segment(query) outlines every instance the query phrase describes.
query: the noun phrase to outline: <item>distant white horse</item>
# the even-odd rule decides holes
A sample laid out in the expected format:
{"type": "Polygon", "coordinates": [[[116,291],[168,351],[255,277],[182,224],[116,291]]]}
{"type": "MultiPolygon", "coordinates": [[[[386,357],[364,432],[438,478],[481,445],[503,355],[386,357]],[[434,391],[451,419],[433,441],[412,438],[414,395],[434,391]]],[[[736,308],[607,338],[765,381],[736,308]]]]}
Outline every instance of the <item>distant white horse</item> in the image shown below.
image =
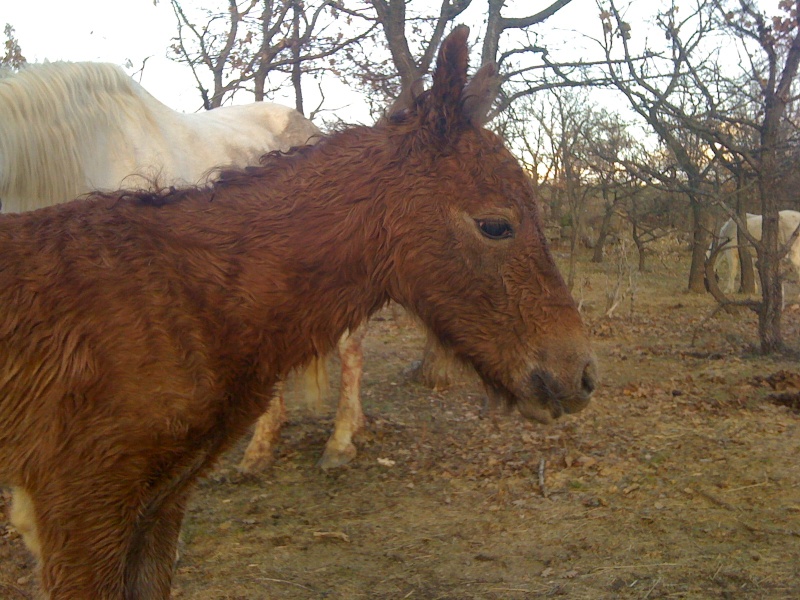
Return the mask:
{"type": "MultiPolygon", "coordinates": [[[[3,212],[27,211],[70,200],[92,190],[161,187],[203,184],[213,179],[220,168],[254,165],[264,153],[312,143],[321,134],[316,126],[294,109],[266,102],[219,108],[194,114],[177,113],[154,98],[119,67],[112,64],[55,62],[28,66],[15,74],[0,76],[0,198],[3,212]]],[[[356,454],[351,437],[363,424],[360,394],[363,332],[357,332],[340,340],[343,374],[335,430],[320,464],[333,467],[349,460],[356,454]]],[[[273,444],[285,416],[283,399],[280,393],[260,421],[240,467],[246,471],[258,470],[271,462],[273,444]]],[[[324,360],[311,367],[305,376],[324,384],[324,360]]]]}
{"type": "MultiPolygon", "coordinates": [[[[740,274],[740,263],[738,249],[738,229],[736,223],[731,219],[724,223],[719,232],[719,244],[730,240],[729,244],[720,251],[715,267],[722,276],[722,291],[726,293],[734,292],[737,278],[740,274]]],[[[800,212],[789,210],[779,211],[779,244],[785,244],[800,224],[800,212]]],[[[800,279],[800,235],[794,241],[785,258],[800,279]]],[[[748,231],[754,239],[760,240],[762,235],[762,215],[747,214],[747,225],[748,231]]]]}

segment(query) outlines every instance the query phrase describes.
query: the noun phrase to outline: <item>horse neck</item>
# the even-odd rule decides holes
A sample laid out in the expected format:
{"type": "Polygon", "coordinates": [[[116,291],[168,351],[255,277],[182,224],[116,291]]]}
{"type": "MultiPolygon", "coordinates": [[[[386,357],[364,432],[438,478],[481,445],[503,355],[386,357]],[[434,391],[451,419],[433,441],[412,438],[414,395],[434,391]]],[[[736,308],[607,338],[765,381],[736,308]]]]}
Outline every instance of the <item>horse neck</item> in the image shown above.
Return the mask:
{"type": "MultiPolygon", "coordinates": [[[[271,299],[263,310],[277,321],[273,335],[286,336],[278,343],[281,348],[302,348],[303,356],[286,356],[280,371],[309,359],[309,352],[321,354],[333,349],[341,334],[355,328],[388,301],[392,261],[385,226],[385,214],[392,201],[385,182],[399,179],[392,169],[388,152],[375,145],[354,144],[358,136],[345,134],[303,150],[303,156],[282,157],[256,174],[256,185],[243,184],[241,190],[260,190],[246,201],[248,206],[235,208],[249,230],[266,233],[249,251],[264,257],[254,261],[247,285],[255,291],[261,285],[264,296],[271,299]]],[[[227,184],[224,180],[219,188],[225,189],[227,184]]],[[[364,135],[372,135],[371,130],[364,130],[364,135]]],[[[232,182],[231,192],[238,184],[232,182]]]]}

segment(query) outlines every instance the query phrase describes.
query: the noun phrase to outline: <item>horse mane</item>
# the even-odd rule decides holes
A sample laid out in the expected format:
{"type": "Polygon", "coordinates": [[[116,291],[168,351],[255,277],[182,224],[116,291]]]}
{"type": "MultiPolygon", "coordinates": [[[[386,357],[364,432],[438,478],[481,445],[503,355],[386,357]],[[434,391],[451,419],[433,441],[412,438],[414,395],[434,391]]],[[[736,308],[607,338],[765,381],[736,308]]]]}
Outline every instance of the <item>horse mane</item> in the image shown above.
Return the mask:
{"type": "MultiPolygon", "coordinates": [[[[0,78],[0,111],[3,115],[3,133],[0,137],[0,197],[58,199],[75,197],[84,190],[87,167],[84,149],[98,143],[106,136],[112,140],[106,151],[113,152],[113,143],[124,143],[124,134],[119,124],[139,118],[144,110],[164,106],[116,65],[108,63],[78,62],[53,62],[27,66],[11,76],[0,78]]],[[[21,206],[18,210],[27,210],[34,207],[21,206]]]]}

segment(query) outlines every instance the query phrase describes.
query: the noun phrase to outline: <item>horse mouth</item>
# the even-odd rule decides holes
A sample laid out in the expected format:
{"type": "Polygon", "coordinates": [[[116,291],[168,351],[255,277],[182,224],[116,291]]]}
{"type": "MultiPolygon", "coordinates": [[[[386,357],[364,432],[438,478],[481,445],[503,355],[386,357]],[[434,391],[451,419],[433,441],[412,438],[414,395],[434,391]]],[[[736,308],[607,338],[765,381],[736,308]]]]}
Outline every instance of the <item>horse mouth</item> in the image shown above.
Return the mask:
{"type": "Polygon", "coordinates": [[[499,399],[509,410],[516,407],[522,416],[526,419],[547,425],[552,423],[564,414],[563,408],[559,403],[543,402],[538,398],[522,397],[516,394],[503,385],[493,384],[488,384],[487,388],[490,396],[496,403],[499,399]]]}
{"type": "Polygon", "coordinates": [[[526,419],[544,424],[550,424],[564,415],[579,412],[587,406],[596,386],[596,377],[594,363],[589,361],[584,369],[580,379],[572,385],[565,385],[547,371],[536,368],[527,379],[520,393],[515,393],[504,385],[490,384],[491,393],[504,400],[507,406],[516,406],[522,416],[526,419]]]}

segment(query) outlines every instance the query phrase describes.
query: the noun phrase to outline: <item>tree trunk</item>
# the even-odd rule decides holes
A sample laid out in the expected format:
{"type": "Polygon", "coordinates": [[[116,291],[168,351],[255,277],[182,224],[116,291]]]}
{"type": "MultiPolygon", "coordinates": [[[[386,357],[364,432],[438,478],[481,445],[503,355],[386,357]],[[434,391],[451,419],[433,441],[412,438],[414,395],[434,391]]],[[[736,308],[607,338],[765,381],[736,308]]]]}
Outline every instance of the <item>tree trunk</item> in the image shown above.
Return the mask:
{"type": "Polygon", "coordinates": [[[371,0],[378,16],[378,20],[383,28],[394,65],[401,79],[401,89],[405,91],[411,88],[412,84],[422,75],[412,53],[405,35],[406,17],[406,8],[404,0],[371,0]]]}
{"type": "MultiPolygon", "coordinates": [[[[777,61],[774,42],[770,37],[762,36],[759,41],[768,53],[771,77],[764,89],[764,119],[760,134],[761,158],[758,173],[758,186],[761,197],[762,217],[762,240],[758,247],[759,269],[763,293],[762,305],[759,314],[759,334],[762,353],[767,354],[784,349],[781,325],[783,304],[782,283],[780,273],[780,262],[782,255],[778,248],[778,231],[779,219],[778,210],[782,203],[781,187],[779,181],[781,175],[778,148],[787,141],[781,139],[780,126],[791,92],[792,85],[800,65],[800,28],[796,28],[779,77],[774,77],[777,73],[777,61]]],[[[800,11],[800,4],[797,0],[793,3],[795,11],[800,11]]]]}
{"type": "Polygon", "coordinates": [[[779,274],[779,260],[768,260],[761,264],[760,271],[763,294],[762,306],[758,313],[759,321],[759,327],[760,349],[763,354],[770,354],[782,350],[784,346],[782,332],[782,313],[783,295],[781,282],[779,274]]]}
{"type": "Polygon", "coordinates": [[[501,11],[505,3],[505,0],[488,0],[488,6],[486,20],[486,32],[484,35],[484,39],[481,58],[481,64],[486,64],[489,62],[496,62],[499,44],[499,38],[503,31],[501,11]]]}
{"type": "MultiPolygon", "coordinates": [[[[592,262],[597,263],[602,263],[604,256],[604,247],[609,234],[614,214],[615,202],[611,203],[606,202],[605,211],[598,236],[598,238],[593,253],[592,262]]],[[[606,194],[605,189],[604,191],[604,197],[606,194]]]]}
{"type": "MultiPolygon", "coordinates": [[[[738,245],[738,251],[740,262],[741,280],[741,292],[751,294],[756,292],[754,268],[752,256],[752,246],[744,235],[739,235],[739,230],[737,226],[737,239],[734,243],[738,245]]],[[[739,203],[741,207],[737,210],[737,214],[743,223],[747,224],[746,213],[743,203],[739,203]]]]}
{"type": "Polygon", "coordinates": [[[762,235],[761,244],[757,247],[758,255],[760,280],[762,287],[762,304],[758,312],[760,348],[763,354],[769,354],[783,350],[782,321],[783,293],[780,272],[780,258],[778,239],[778,220],[779,190],[776,184],[777,173],[774,160],[774,152],[768,149],[763,155],[759,186],[762,196],[762,235]]]}
{"type": "Polygon", "coordinates": [[[638,259],[638,270],[641,274],[644,272],[646,264],[645,257],[646,249],[638,228],[636,221],[632,221],[632,238],[637,249],[638,259]]]}
{"type": "Polygon", "coordinates": [[[689,276],[688,291],[695,293],[706,293],[704,277],[704,268],[706,255],[711,239],[712,219],[710,211],[703,203],[694,196],[690,196],[690,201],[693,218],[693,231],[692,258],[689,276]]]}
{"type": "Polygon", "coordinates": [[[575,214],[573,212],[572,217],[572,224],[570,234],[570,249],[568,267],[567,285],[570,292],[574,289],[576,270],[576,264],[579,233],[580,227],[575,214]]]}
{"type": "Polygon", "coordinates": [[[303,97],[302,87],[301,83],[302,67],[300,55],[300,31],[299,26],[300,16],[302,8],[300,3],[296,2],[293,6],[292,36],[291,47],[292,60],[291,77],[292,83],[295,93],[296,104],[295,108],[300,114],[304,114],[303,97]]]}

